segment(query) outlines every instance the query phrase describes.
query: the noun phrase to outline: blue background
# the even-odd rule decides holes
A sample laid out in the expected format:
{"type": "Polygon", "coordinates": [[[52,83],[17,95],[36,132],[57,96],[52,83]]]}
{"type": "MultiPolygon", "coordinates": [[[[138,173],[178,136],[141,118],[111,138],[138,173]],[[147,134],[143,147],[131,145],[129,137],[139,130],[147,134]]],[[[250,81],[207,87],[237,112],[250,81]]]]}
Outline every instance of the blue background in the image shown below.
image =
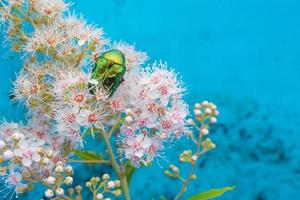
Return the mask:
{"type": "MultiPolygon", "coordinates": [[[[294,0],[155,0],[76,0],[72,8],[85,15],[88,21],[100,25],[111,39],[135,43],[137,48],[147,52],[152,60],[165,60],[180,73],[188,89],[187,100],[190,104],[206,99],[213,101],[219,106],[220,113],[219,122],[211,135],[217,145],[216,149],[205,156],[197,167],[198,179],[191,184],[186,196],[215,187],[237,185],[236,189],[219,199],[267,200],[272,199],[300,199],[300,137],[298,128],[300,105],[299,101],[300,81],[300,1],[294,0]]],[[[179,184],[163,176],[163,169],[156,163],[152,167],[139,170],[133,177],[131,184],[131,192],[134,200],[149,199],[165,194],[170,200],[179,189],[179,184]]],[[[12,86],[8,79],[13,79],[15,73],[19,70],[20,64],[16,59],[9,59],[1,57],[0,78],[0,117],[18,120],[23,118],[22,109],[10,105],[7,94],[12,86]]],[[[184,140],[172,146],[168,153],[170,163],[178,160],[174,150],[178,152],[190,147],[188,140],[184,140]]],[[[166,168],[169,163],[162,160],[161,165],[166,168]]],[[[6,55],[7,49],[2,49],[1,54],[6,55]]]]}

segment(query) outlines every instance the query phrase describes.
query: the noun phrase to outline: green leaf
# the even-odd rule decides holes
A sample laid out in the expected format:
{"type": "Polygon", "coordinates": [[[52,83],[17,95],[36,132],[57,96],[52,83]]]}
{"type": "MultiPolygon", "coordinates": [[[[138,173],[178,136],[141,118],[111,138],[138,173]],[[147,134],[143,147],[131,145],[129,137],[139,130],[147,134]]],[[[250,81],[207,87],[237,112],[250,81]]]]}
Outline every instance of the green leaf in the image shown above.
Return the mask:
{"type": "Polygon", "coordinates": [[[96,152],[90,151],[85,151],[75,150],[73,151],[76,156],[83,160],[102,160],[103,158],[103,156],[101,154],[97,155],[96,152]]]}
{"type": "Polygon", "coordinates": [[[225,187],[217,189],[212,189],[208,191],[197,194],[188,198],[188,200],[206,200],[218,197],[223,195],[225,192],[230,191],[236,188],[234,187],[236,186],[229,186],[225,187]]]}
{"type": "Polygon", "coordinates": [[[167,200],[165,196],[161,195],[160,200],[167,200]]]}
{"type": "Polygon", "coordinates": [[[136,168],[132,167],[133,166],[129,163],[131,162],[127,162],[125,165],[125,168],[127,180],[128,184],[129,184],[132,177],[132,176],[136,170],[136,168]]]}

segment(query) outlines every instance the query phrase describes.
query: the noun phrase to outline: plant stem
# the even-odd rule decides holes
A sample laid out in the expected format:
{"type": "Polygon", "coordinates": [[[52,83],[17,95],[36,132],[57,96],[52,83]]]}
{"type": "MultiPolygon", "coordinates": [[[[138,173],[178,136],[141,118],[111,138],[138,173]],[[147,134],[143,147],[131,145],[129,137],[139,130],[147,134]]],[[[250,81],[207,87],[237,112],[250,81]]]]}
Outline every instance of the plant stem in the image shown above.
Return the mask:
{"type": "Polygon", "coordinates": [[[121,184],[122,191],[124,196],[125,200],[130,200],[130,197],[128,184],[127,180],[126,173],[122,173],[118,164],[115,158],[108,136],[104,130],[102,131],[101,132],[103,137],[107,148],[107,152],[111,160],[111,162],[112,166],[120,180],[121,184]]]}
{"type": "Polygon", "coordinates": [[[108,134],[108,138],[110,139],[112,135],[115,130],[120,124],[120,120],[122,116],[122,113],[119,113],[118,115],[115,123],[111,129],[108,134]]]}
{"type": "Polygon", "coordinates": [[[80,163],[95,164],[111,164],[111,161],[109,160],[69,160],[66,162],[73,163],[80,163]]]}
{"type": "MultiPolygon", "coordinates": [[[[186,190],[189,183],[193,174],[194,174],[195,168],[197,161],[191,164],[191,168],[188,176],[184,182],[183,187],[182,185],[181,189],[174,199],[175,200],[179,200],[180,198],[186,190]]],[[[198,158],[200,154],[201,156],[201,143],[203,136],[203,134],[201,132],[202,126],[203,128],[203,123],[201,123],[201,126],[199,130],[198,128],[199,132],[197,144],[196,153],[196,154],[198,158]]]]}

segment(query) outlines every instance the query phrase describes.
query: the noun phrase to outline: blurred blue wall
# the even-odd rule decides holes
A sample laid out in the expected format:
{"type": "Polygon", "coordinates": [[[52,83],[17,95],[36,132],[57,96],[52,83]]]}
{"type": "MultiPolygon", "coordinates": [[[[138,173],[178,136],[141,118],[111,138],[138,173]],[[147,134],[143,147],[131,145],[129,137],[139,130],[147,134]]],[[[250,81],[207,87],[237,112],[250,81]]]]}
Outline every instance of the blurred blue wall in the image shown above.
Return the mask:
{"type": "MultiPolygon", "coordinates": [[[[190,104],[207,98],[218,104],[221,113],[218,125],[214,129],[213,138],[217,146],[216,150],[206,155],[197,167],[199,179],[193,183],[188,191],[186,196],[214,187],[221,187],[227,185],[237,185],[236,190],[219,199],[244,199],[248,200],[299,199],[300,193],[300,136],[298,131],[300,104],[298,99],[300,94],[300,1],[292,0],[167,0],[76,0],[73,6],[76,11],[82,13],[89,21],[100,25],[112,40],[121,40],[136,44],[137,49],[146,51],[153,60],[165,60],[180,73],[188,89],[187,99],[190,104]]],[[[142,169],[136,173],[130,185],[135,200],[157,198],[162,194],[171,199],[179,188],[179,185],[163,177],[163,170],[156,164],[150,168],[142,169]]],[[[10,105],[7,96],[11,83],[7,80],[13,77],[19,66],[17,61],[1,59],[1,91],[0,114],[9,119],[22,119],[21,111],[10,105]]],[[[169,162],[178,160],[173,150],[179,151],[189,148],[189,142],[185,141],[170,147],[169,162]]],[[[161,159],[161,164],[164,168],[169,164],[161,159]]]]}

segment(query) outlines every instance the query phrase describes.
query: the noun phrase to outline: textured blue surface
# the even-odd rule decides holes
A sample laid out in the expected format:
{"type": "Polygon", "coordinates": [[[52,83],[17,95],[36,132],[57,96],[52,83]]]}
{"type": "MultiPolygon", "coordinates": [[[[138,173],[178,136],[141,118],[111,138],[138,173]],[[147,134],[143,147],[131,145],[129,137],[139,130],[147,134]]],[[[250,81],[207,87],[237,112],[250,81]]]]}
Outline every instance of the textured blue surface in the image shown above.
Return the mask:
{"type": "MultiPolygon", "coordinates": [[[[193,183],[187,193],[189,195],[214,187],[221,187],[227,185],[237,185],[236,190],[219,199],[271,200],[276,199],[300,199],[300,137],[298,128],[300,105],[299,99],[300,83],[300,2],[296,0],[158,0],[77,0],[73,6],[76,11],[82,13],[89,21],[101,25],[112,40],[121,40],[136,44],[137,48],[148,52],[152,59],[164,59],[181,74],[189,91],[187,98],[190,103],[208,98],[218,105],[221,113],[219,123],[212,136],[217,145],[216,150],[206,155],[197,167],[199,179],[193,183]]],[[[161,168],[156,164],[149,168],[142,169],[135,174],[131,183],[131,190],[134,200],[147,199],[164,194],[171,199],[179,188],[178,185],[164,177],[161,168]]],[[[0,79],[1,96],[0,100],[0,115],[10,119],[22,119],[22,112],[9,104],[7,94],[11,85],[7,78],[12,78],[19,67],[18,62],[1,58],[0,79]]],[[[178,160],[173,150],[179,151],[188,148],[188,142],[184,141],[173,146],[169,153],[169,161],[178,160]]],[[[168,166],[167,162],[161,161],[162,166],[168,166]]],[[[6,51],[2,49],[2,54],[6,51]]]]}

